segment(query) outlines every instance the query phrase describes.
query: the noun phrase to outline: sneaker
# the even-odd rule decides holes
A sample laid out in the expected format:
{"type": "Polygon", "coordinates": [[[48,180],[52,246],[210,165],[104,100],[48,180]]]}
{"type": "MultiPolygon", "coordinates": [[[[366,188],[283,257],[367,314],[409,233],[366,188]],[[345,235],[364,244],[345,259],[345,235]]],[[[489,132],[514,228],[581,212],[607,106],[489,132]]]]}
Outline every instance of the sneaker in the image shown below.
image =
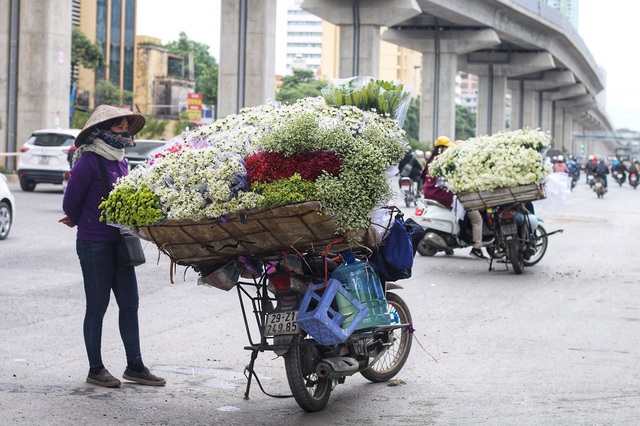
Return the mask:
{"type": "Polygon", "coordinates": [[[95,374],[89,373],[85,382],[99,386],[106,387],[120,387],[121,383],[120,381],[109,373],[107,369],[102,368],[99,373],[95,374]]]}
{"type": "Polygon", "coordinates": [[[123,375],[124,379],[135,382],[140,384],[154,386],[163,386],[167,383],[164,378],[158,377],[152,374],[146,366],[142,372],[138,373],[133,371],[128,368],[127,367],[123,375]]]}
{"type": "Polygon", "coordinates": [[[481,249],[479,248],[472,248],[470,255],[481,259],[487,259],[487,257],[483,254],[481,249]]]}

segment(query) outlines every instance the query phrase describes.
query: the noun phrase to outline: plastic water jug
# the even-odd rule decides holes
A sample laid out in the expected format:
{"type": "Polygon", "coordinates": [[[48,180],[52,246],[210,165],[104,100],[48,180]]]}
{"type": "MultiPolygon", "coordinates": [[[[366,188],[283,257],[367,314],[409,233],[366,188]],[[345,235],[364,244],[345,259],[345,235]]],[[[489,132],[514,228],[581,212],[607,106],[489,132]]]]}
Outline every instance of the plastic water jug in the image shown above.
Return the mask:
{"type": "MultiPolygon", "coordinates": [[[[345,263],[336,269],[332,274],[331,278],[338,280],[351,295],[358,300],[369,309],[369,313],[356,329],[356,330],[365,328],[390,324],[390,318],[387,304],[379,277],[367,263],[357,260],[350,250],[344,254],[345,263]]],[[[346,317],[342,325],[343,328],[347,327],[359,311],[345,298],[339,294],[336,297],[340,314],[346,317]]]]}

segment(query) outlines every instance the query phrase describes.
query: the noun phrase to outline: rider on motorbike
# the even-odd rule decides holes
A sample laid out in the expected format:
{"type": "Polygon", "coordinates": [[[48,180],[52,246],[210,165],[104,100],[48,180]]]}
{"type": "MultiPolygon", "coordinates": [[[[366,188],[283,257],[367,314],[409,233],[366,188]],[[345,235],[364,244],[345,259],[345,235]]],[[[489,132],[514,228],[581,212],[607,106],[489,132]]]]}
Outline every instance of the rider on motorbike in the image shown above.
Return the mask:
{"type": "Polygon", "coordinates": [[[628,170],[629,174],[634,174],[638,175],[640,171],[640,163],[638,160],[634,160],[634,161],[630,166],[628,170]]]}
{"type": "Polygon", "coordinates": [[[577,184],[578,178],[579,180],[580,168],[577,161],[577,160],[575,156],[570,157],[570,161],[566,163],[569,170],[570,175],[572,175],[574,180],[577,184]]]}
{"type": "Polygon", "coordinates": [[[558,154],[556,162],[554,163],[553,168],[554,173],[566,173],[569,175],[571,175],[570,171],[565,163],[564,156],[558,154]]]}
{"type": "Polygon", "coordinates": [[[623,179],[621,180],[626,180],[626,173],[628,170],[624,162],[620,161],[614,166],[614,167],[613,171],[616,173],[620,173],[623,175],[623,179]]]}
{"type": "Polygon", "coordinates": [[[609,169],[605,163],[603,158],[601,158],[599,162],[597,164],[594,170],[594,174],[596,178],[602,178],[604,185],[606,191],[607,186],[608,188],[607,176],[609,173],[609,169]]]}
{"type": "MultiPolygon", "coordinates": [[[[447,207],[452,208],[454,201],[454,194],[450,191],[436,178],[429,175],[428,168],[428,164],[436,158],[441,153],[453,144],[447,136],[441,136],[436,139],[432,155],[427,166],[423,171],[421,176],[424,180],[423,193],[425,199],[430,199],[435,200],[447,207]]],[[[479,211],[474,210],[465,212],[470,220],[472,227],[472,235],[473,247],[469,255],[484,259],[488,258],[482,253],[482,228],[483,224],[482,217],[479,211]]]]}
{"type": "Polygon", "coordinates": [[[409,177],[411,180],[413,185],[419,186],[420,179],[423,169],[419,162],[415,157],[410,146],[407,147],[404,158],[400,161],[398,166],[400,173],[400,177],[409,177]]]}
{"type": "Polygon", "coordinates": [[[586,176],[587,182],[585,183],[589,183],[588,178],[589,174],[593,175],[595,173],[595,169],[597,164],[597,158],[593,155],[591,155],[585,166],[586,176]]]}

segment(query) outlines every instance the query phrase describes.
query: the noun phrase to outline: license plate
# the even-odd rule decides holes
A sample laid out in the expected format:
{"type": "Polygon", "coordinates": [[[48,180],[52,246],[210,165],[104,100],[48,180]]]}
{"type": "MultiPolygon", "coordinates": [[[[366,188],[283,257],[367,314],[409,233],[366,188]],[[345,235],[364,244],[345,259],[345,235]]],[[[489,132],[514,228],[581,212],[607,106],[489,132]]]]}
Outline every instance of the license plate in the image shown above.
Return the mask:
{"type": "Polygon", "coordinates": [[[636,181],[638,179],[634,176],[633,176],[629,179],[632,181],[636,181]]]}
{"type": "Polygon", "coordinates": [[[285,334],[297,334],[299,329],[296,321],[298,312],[296,311],[288,311],[290,312],[268,313],[267,316],[264,328],[264,335],[269,336],[285,334]]]}
{"type": "Polygon", "coordinates": [[[604,185],[600,182],[596,182],[595,185],[596,188],[599,188],[603,186],[604,185]]]}
{"type": "Polygon", "coordinates": [[[39,164],[46,165],[50,164],[49,163],[50,157],[48,156],[40,156],[39,160],[39,164]]]}
{"type": "Polygon", "coordinates": [[[517,227],[516,223],[506,223],[502,225],[502,234],[507,235],[516,234],[517,232],[517,227]]]}
{"type": "Polygon", "coordinates": [[[401,186],[403,188],[409,188],[410,186],[410,184],[408,183],[402,183],[401,186]]]}

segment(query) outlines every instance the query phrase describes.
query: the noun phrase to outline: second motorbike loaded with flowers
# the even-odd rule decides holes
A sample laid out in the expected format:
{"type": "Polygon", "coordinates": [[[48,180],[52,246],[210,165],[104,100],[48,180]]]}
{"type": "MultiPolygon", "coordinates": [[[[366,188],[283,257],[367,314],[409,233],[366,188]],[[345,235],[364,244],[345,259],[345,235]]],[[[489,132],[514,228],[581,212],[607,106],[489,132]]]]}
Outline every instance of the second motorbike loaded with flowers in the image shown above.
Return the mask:
{"type": "Polygon", "coordinates": [[[508,262],[516,274],[523,273],[523,267],[537,264],[546,251],[548,233],[539,224],[542,220],[524,207],[526,202],[546,198],[541,183],[550,172],[549,168],[544,166],[540,152],[549,147],[550,137],[545,133],[530,128],[471,139],[447,150],[431,163],[428,173],[438,178],[453,192],[457,194],[458,203],[454,209],[426,199],[413,216],[428,232],[417,248],[421,254],[431,256],[440,250],[453,254],[452,249],[470,245],[470,232],[458,218],[464,210],[481,210],[483,218],[483,245],[493,260],[508,262]]]}

